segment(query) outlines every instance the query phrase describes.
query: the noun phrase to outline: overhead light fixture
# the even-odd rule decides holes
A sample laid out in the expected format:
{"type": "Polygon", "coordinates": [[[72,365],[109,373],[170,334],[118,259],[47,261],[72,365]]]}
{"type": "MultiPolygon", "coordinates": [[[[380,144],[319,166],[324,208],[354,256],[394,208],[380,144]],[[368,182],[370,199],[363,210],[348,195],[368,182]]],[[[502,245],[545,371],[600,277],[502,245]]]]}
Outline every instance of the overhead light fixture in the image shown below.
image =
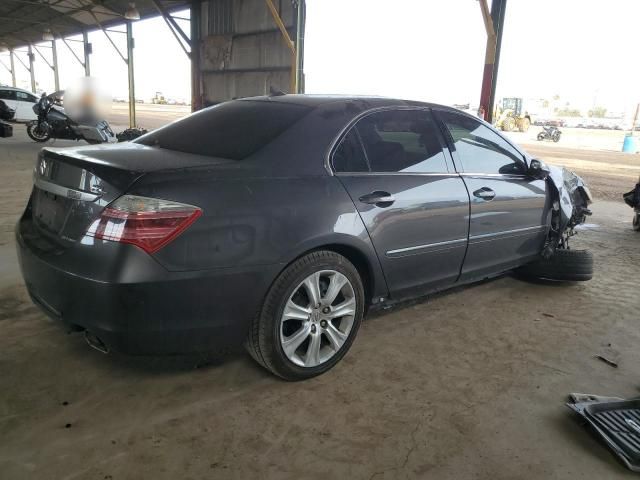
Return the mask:
{"type": "Polygon", "coordinates": [[[42,40],[45,41],[52,41],[54,40],[54,36],[51,31],[49,28],[45,29],[42,36],[42,40]]]}
{"type": "Polygon", "coordinates": [[[124,15],[124,18],[128,20],[140,20],[140,14],[135,5],[135,2],[131,2],[130,4],[129,2],[129,7],[126,11],[124,15]]]}

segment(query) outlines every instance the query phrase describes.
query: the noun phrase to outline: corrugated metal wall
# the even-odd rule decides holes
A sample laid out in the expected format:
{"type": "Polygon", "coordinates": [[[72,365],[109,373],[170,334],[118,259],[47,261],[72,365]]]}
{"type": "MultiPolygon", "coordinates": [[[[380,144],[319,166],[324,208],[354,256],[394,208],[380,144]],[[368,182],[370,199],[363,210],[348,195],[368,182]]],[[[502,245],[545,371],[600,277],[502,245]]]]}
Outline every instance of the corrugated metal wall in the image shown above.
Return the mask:
{"type": "MultiPolygon", "coordinates": [[[[267,94],[271,86],[286,92],[290,91],[291,51],[287,46],[264,0],[209,0],[202,3],[199,46],[200,50],[198,69],[200,73],[200,78],[203,104],[208,105],[235,98],[267,94]]],[[[295,40],[296,11],[291,0],[273,0],[291,37],[295,40]]]]}

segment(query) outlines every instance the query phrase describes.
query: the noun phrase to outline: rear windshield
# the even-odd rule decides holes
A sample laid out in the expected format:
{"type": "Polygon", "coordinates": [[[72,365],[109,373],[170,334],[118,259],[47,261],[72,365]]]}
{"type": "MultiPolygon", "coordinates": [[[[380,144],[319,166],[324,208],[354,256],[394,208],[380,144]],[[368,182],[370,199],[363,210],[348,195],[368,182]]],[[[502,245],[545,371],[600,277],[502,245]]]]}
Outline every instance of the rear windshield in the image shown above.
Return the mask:
{"type": "Polygon", "coordinates": [[[136,140],[136,143],[177,151],[236,160],[242,160],[266,146],[312,109],[310,107],[280,102],[242,100],[224,103],[205,109],[143,136],[136,140]]]}

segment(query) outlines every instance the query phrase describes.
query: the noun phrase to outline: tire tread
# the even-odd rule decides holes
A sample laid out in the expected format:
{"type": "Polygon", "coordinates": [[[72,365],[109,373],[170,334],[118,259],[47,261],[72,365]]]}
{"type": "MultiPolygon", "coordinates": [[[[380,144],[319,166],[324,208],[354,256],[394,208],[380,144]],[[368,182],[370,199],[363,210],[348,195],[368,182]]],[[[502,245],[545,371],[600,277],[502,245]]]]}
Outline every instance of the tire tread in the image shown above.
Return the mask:
{"type": "Polygon", "coordinates": [[[520,272],[526,276],[552,280],[565,281],[585,281],[590,280],[593,276],[593,257],[592,253],[586,250],[575,250],[559,249],[549,258],[541,258],[521,268],[520,272]]]}

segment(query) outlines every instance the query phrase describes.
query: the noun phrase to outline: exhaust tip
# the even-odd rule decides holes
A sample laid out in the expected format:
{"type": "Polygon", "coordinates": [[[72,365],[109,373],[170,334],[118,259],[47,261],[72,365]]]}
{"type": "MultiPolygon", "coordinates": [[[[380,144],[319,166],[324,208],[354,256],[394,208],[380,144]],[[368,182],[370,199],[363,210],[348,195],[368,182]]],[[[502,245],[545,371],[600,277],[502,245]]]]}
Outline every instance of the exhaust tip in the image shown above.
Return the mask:
{"type": "Polygon", "coordinates": [[[88,345],[97,350],[105,354],[109,354],[109,349],[99,337],[88,331],[85,330],[84,337],[88,345]]]}

